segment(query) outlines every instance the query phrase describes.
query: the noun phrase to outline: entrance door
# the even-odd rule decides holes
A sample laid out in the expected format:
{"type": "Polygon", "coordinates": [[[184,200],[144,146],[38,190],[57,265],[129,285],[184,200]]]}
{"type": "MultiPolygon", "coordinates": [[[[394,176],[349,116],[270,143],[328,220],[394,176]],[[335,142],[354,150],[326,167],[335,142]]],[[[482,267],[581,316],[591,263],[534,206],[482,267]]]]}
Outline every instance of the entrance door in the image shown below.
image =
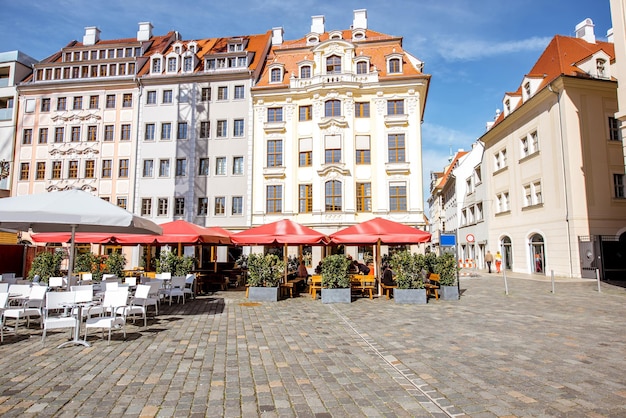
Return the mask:
{"type": "Polygon", "coordinates": [[[545,274],[545,262],[544,243],[543,238],[540,234],[535,234],[530,238],[531,268],[532,273],[545,274]]]}
{"type": "Polygon", "coordinates": [[[511,270],[512,268],[512,246],[510,237],[506,236],[502,238],[502,242],[501,242],[503,253],[503,268],[507,270],[511,270]]]}

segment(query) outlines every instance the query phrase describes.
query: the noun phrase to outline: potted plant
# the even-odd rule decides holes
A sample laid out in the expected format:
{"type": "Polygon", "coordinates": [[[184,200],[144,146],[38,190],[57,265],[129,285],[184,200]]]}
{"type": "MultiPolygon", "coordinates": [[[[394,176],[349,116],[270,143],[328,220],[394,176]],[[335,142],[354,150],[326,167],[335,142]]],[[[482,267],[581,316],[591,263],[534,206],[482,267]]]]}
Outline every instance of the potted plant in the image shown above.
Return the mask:
{"type": "Polygon", "coordinates": [[[423,304],[427,303],[426,289],[424,287],[424,277],[426,273],[426,264],[424,255],[420,254],[411,254],[408,250],[393,253],[389,261],[390,266],[394,273],[397,287],[394,291],[394,299],[396,303],[415,304],[423,304]]]}
{"type": "Polygon", "coordinates": [[[76,259],[74,270],[76,272],[85,272],[92,273],[92,279],[95,281],[100,281],[102,277],[103,273],[101,266],[104,262],[104,256],[98,256],[90,252],[88,252],[79,255],[76,259]]]}
{"type": "Polygon", "coordinates": [[[36,274],[40,277],[40,281],[47,283],[50,277],[62,276],[61,275],[60,269],[63,258],[63,254],[60,252],[50,252],[46,251],[38,254],[33,260],[27,278],[32,281],[36,274]]]}
{"type": "Polygon", "coordinates": [[[457,275],[459,270],[458,264],[453,254],[449,253],[445,253],[437,257],[434,268],[434,272],[440,276],[439,282],[440,286],[439,293],[442,300],[459,300],[459,291],[457,279],[457,275]]]}
{"type": "Polygon", "coordinates": [[[107,258],[104,263],[105,267],[105,273],[113,274],[119,278],[124,278],[124,268],[126,264],[126,260],[124,254],[116,252],[112,252],[107,258]]]}
{"type": "Polygon", "coordinates": [[[343,255],[339,254],[335,254],[327,257],[322,261],[322,286],[321,293],[322,303],[351,303],[351,298],[350,279],[349,274],[350,260],[343,255]]]}
{"type": "Polygon", "coordinates": [[[179,256],[171,251],[162,251],[158,260],[156,269],[157,273],[170,272],[172,276],[185,276],[190,273],[194,268],[195,262],[195,258],[190,256],[179,256]]]}
{"type": "Polygon", "coordinates": [[[279,294],[279,285],[280,281],[284,275],[285,267],[285,263],[279,257],[274,254],[257,254],[253,253],[248,257],[247,264],[247,269],[248,299],[255,301],[277,301],[279,294]]]}

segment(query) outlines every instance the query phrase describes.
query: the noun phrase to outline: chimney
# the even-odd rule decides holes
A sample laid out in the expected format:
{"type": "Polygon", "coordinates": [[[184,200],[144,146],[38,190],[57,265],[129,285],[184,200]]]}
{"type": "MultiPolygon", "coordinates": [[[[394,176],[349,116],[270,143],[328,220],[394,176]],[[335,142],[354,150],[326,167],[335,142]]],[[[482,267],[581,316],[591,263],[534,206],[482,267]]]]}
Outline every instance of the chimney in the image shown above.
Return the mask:
{"type": "Polygon", "coordinates": [[[365,9],[359,9],[353,11],[354,15],[352,27],[352,29],[367,29],[367,10],[365,9]]]}
{"type": "Polygon", "coordinates": [[[324,25],[325,19],[323,15],[320,15],[316,16],[312,16],[311,33],[321,34],[325,32],[325,28],[324,25]]]}
{"type": "Polygon", "coordinates": [[[137,41],[148,41],[152,37],[152,33],[153,25],[149,22],[140,22],[139,25],[139,29],[137,32],[137,41]]]}
{"type": "Polygon", "coordinates": [[[94,45],[100,40],[100,29],[94,26],[90,27],[85,27],[85,34],[83,38],[83,43],[85,46],[89,46],[94,45]]]}
{"type": "Polygon", "coordinates": [[[271,44],[274,45],[279,45],[283,43],[283,39],[284,31],[282,27],[274,27],[272,30],[272,35],[271,44]]]}
{"type": "Polygon", "coordinates": [[[585,40],[586,42],[595,44],[596,40],[594,32],[594,24],[590,18],[586,18],[586,19],[577,25],[575,29],[576,38],[580,38],[585,40]]]}

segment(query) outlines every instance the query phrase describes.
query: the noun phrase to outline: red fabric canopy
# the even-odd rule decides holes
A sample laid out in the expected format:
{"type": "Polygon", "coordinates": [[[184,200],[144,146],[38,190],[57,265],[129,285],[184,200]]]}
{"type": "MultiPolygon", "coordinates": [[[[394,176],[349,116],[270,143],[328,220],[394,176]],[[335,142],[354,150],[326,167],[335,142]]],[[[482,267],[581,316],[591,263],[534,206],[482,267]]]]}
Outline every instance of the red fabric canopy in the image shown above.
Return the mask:
{"type": "Polygon", "coordinates": [[[410,244],[428,242],[431,240],[431,234],[422,230],[403,224],[381,218],[375,218],[373,219],[344,229],[330,235],[330,239],[333,244],[373,244],[379,242],[386,244],[410,244]]]}
{"type": "MultiPolygon", "coordinates": [[[[163,230],[163,235],[145,235],[123,234],[99,233],[76,233],[75,242],[80,243],[110,243],[125,244],[129,245],[134,244],[149,244],[153,243],[168,244],[182,243],[185,244],[208,243],[213,244],[229,244],[231,243],[228,231],[216,227],[212,228],[208,228],[193,224],[183,220],[177,220],[159,225],[163,230]]],[[[43,233],[32,235],[32,239],[36,242],[69,242],[70,238],[70,233],[43,233]]]]}
{"type": "Polygon", "coordinates": [[[239,245],[254,245],[285,244],[297,245],[304,244],[325,244],[329,237],[310,228],[287,219],[284,219],[279,221],[251,228],[247,230],[231,235],[232,242],[239,245]]]}

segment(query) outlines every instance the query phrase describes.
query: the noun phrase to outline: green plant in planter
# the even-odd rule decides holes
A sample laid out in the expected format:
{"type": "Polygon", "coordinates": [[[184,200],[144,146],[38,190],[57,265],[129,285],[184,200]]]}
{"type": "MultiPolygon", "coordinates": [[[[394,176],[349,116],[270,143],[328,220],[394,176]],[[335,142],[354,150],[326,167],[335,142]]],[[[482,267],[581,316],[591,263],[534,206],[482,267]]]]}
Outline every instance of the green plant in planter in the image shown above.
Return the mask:
{"type": "Polygon", "coordinates": [[[437,255],[433,252],[427,252],[424,256],[425,264],[425,268],[428,273],[434,273],[435,271],[435,266],[437,262],[437,255]]]}
{"type": "Polygon", "coordinates": [[[434,272],[440,276],[440,286],[455,286],[457,283],[457,274],[459,270],[458,264],[456,260],[454,255],[450,253],[446,253],[437,257],[436,262],[434,268],[434,272]]]}
{"type": "Polygon", "coordinates": [[[177,256],[173,251],[162,251],[158,260],[157,259],[156,273],[170,272],[173,276],[185,276],[191,272],[195,265],[195,258],[188,256],[177,256]]]}
{"type": "Polygon", "coordinates": [[[105,267],[105,271],[110,274],[113,274],[120,278],[124,276],[124,268],[126,264],[126,260],[124,254],[116,252],[112,252],[106,259],[104,263],[105,267]]]}
{"type": "Polygon", "coordinates": [[[78,273],[79,272],[92,272],[92,279],[97,281],[101,280],[103,273],[100,266],[105,262],[105,257],[96,255],[90,252],[79,255],[76,259],[75,265],[73,270],[78,273]]]}
{"type": "Polygon", "coordinates": [[[326,288],[349,288],[350,286],[349,269],[351,261],[342,254],[337,254],[335,255],[330,255],[323,259],[322,264],[322,286],[326,288]]]}
{"type": "Polygon", "coordinates": [[[39,275],[40,280],[47,283],[51,276],[59,276],[61,275],[60,271],[61,263],[63,259],[63,253],[54,251],[56,252],[43,252],[38,254],[34,259],[31,265],[31,268],[27,276],[29,280],[33,280],[35,275],[39,275]]]}
{"type": "Polygon", "coordinates": [[[261,254],[253,253],[248,256],[247,265],[248,269],[247,282],[250,287],[274,287],[278,286],[283,276],[284,278],[285,264],[276,254],[261,254]]]}
{"type": "Polygon", "coordinates": [[[404,250],[393,254],[389,261],[390,266],[394,273],[398,289],[424,289],[424,274],[426,270],[426,264],[424,255],[420,254],[411,254],[410,251],[404,250]]]}

